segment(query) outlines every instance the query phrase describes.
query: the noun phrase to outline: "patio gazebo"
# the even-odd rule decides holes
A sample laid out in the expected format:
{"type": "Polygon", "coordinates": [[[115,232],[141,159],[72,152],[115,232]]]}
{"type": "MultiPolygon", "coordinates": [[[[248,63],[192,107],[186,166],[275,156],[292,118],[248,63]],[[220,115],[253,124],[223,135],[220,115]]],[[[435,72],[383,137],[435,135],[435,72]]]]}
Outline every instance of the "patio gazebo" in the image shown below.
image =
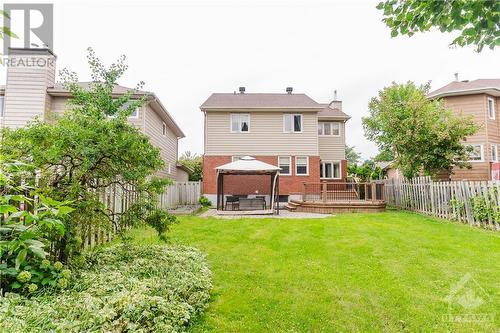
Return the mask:
{"type": "Polygon", "coordinates": [[[281,169],[279,167],[257,160],[253,157],[249,156],[245,156],[233,162],[222,165],[216,168],[217,172],[217,210],[218,214],[272,214],[274,213],[279,214],[279,174],[281,169]],[[224,192],[224,177],[227,175],[255,175],[270,176],[270,193],[269,207],[266,205],[264,197],[264,209],[252,209],[257,205],[253,205],[253,200],[257,203],[258,198],[252,199],[250,198],[239,199],[237,211],[232,210],[230,211],[225,209],[226,198],[224,192]]]}

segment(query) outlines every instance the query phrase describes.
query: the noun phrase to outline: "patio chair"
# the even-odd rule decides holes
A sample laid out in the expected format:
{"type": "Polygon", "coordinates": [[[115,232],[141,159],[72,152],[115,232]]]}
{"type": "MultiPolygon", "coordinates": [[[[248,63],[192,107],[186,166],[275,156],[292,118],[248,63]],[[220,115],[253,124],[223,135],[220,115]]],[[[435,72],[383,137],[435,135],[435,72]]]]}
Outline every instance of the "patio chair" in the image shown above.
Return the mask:
{"type": "Polygon", "coordinates": [[[224,210],[228,210],[228,207],[229,205],[234,212],[235,208],[239,210],[239,198],[236,196],[228,196],[226,199],[225,207],[224,210]]]}
{"type": "Polygon", "coordinates": [[[263,208],[263,209],[267,209],[266,197],[264,196],[256,196],[256,199],[258,199],[262,200],[263,208]]]}

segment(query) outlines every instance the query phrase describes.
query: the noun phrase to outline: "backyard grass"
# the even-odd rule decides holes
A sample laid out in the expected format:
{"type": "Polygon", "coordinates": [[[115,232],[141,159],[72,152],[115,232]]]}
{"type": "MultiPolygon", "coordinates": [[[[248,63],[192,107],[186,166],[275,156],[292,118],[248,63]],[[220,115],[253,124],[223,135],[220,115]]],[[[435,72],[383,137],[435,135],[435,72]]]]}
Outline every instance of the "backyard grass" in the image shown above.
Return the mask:
{"type": "MultiPolygon", "coordinates": [[[[483,332],[498,331],[500,326],[500,234],[406,212],[389,211],[376,214],[348,214],[322,219],[245,219],[227,220],[190,216],[182,217],[169,235],[170,242],[195,246],[208,254],[208,260],[213,273],[212,299],[206,314],[191,327],[191,332],[394,332],[398,331],[421,332],[483,332]],[[463,280],[463,287],[458,287],[456,297],[449,303],[446,299],[452,287],[463,280]],[[465,323],[453,322],[449,319],[467,319],[465,323]]],[[[151,229],[132,230],[135,242],[154,243],[159,242],[151,229]]]]}

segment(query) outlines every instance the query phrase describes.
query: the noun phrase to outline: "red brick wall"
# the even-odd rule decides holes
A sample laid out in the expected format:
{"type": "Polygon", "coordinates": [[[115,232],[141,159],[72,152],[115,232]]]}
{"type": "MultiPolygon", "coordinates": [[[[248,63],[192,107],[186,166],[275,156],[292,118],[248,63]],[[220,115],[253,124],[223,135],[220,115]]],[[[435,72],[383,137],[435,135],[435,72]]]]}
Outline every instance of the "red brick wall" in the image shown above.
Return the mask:
{"type": "MultiPolygon", "coordinates": [[[[238,194],[255,194],[257,190],[259,194],[269,194],[270,190],[270,175],[262,176],[253,175],[243,176],[233,176],[229,175],[224,177],[224,193],[237,195],[238,194]]],[[[309,176],[295,176],[295,158],[292,156],[292,176],[280,175],[280,195],[300,194],[302,191],[302,182],[319,182],[319,156],[309,156],[309,176]]],[[[208,194],[216,194],[217,188],[215,167],[231,162],[232,156],[204,156],[203,158],[203,193],[208,194]]],[[[256,159],[274,165],[278,165],[278,156],[255,156],[256,159]]],[[[346,172],[346,167],[342,170],[346,172]]]]}

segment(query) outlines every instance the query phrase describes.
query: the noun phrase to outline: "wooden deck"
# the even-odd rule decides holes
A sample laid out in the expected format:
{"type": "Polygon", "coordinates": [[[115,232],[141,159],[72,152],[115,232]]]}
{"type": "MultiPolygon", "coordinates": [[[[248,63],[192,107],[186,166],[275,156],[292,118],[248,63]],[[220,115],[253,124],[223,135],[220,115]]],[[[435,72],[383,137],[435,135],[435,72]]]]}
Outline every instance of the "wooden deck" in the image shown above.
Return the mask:
{"type": "Polygon", "coordinates": [[[305,202],[292,200],[287,204],[286,208],[290,211],[303,212],[328,214],[337,213],[360,212],[381,212],[385,210],[386,206],[386,201],[371,201],[361,200],[339,201],[332,202],[312,201],[305,202]]]}

